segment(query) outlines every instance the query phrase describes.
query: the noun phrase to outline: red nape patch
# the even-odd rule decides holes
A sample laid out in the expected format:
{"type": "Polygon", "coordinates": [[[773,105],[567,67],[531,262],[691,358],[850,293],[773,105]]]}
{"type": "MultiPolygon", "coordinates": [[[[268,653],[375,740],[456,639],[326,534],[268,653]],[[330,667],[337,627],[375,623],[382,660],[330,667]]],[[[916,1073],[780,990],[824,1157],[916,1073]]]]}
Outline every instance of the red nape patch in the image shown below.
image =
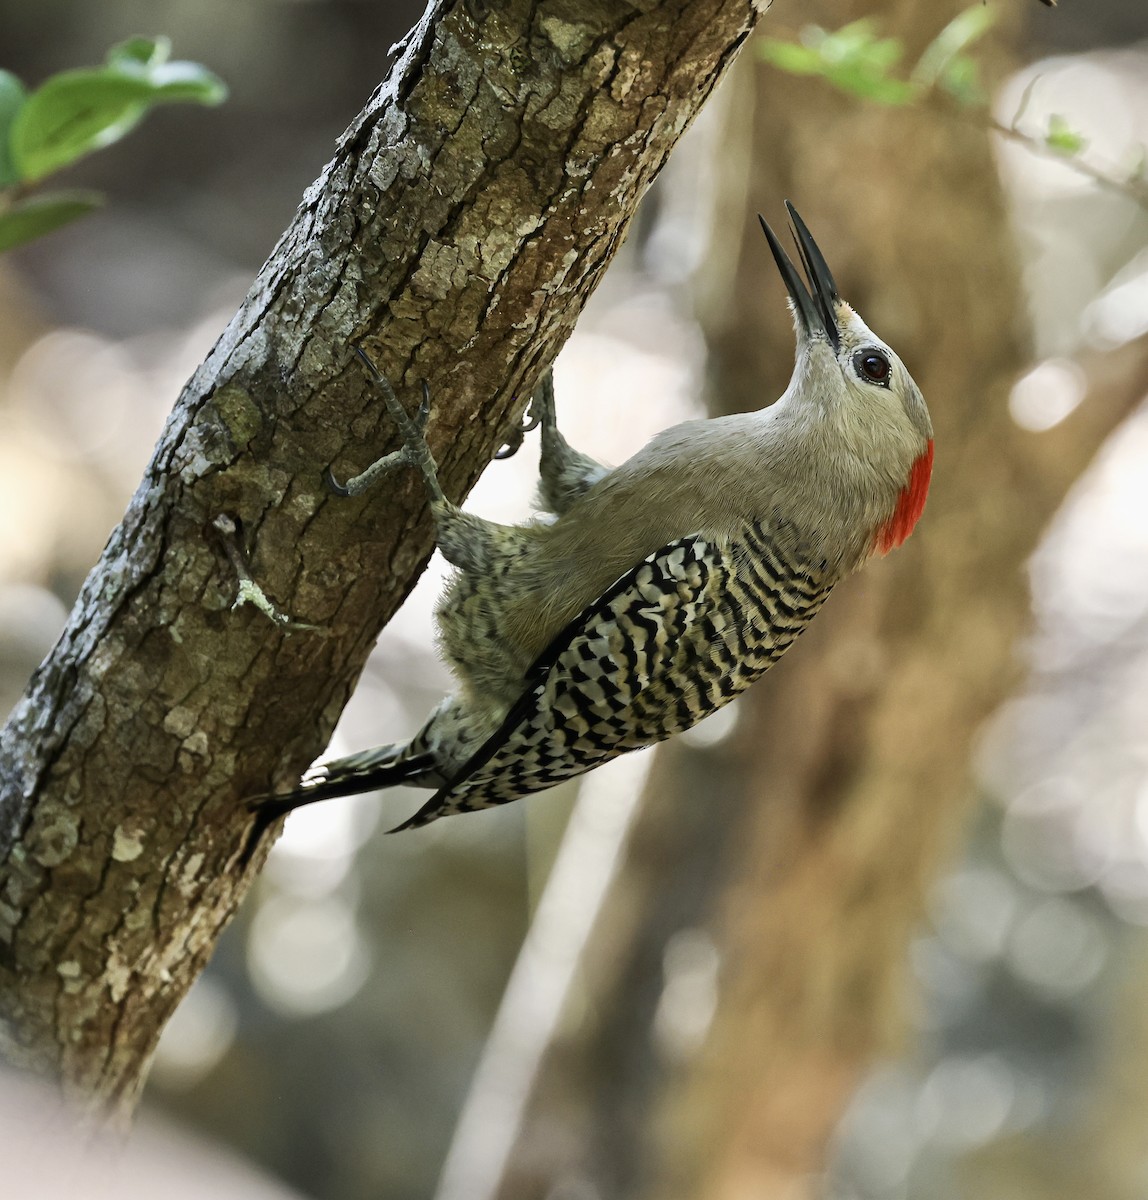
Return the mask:
{"type": "Polygon", "coordinates": [[[924,510],[931,477],[934,454],[934,443],[930,438],[925,452],[916,460],[911,469],[908,481],[900,494],[896,508],[889,521],[878,529],[875,538],[875,551],[883,556],[898,547],[908,538],[924,510]]]}

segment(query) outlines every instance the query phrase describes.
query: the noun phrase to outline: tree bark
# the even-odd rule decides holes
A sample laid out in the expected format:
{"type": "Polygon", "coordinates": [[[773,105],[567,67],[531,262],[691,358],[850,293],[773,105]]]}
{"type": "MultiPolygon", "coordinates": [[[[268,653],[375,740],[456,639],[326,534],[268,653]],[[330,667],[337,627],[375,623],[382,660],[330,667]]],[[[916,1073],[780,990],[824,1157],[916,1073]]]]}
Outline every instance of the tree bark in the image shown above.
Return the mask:
{"type": "MultiPolygon", "coordinates": [[[[577,994],[542,1062],[498,1198],[521,1200],[559,1187],[609,1200],[817,1196],[830,1136],[862,1070],[903,1035],[908,952],[925,898],[973,803],[967,764],[977,727],[1014,687],[1022,664],[1015,647],[1030,614],[1024,565],[1065,494],[1108,435],[1148,392],[1148,338],[1112,354],[1081,358],[1090,386],[1080,408],[1050,432],[1026,432],[1012,421],[1005,401],[1027,353],[1019,273],[988,137],[934,112],[883,109],[844,98],[822,84],[780,75],[742,60],[724,92],[718,209],[702,300],[715,411],[754,406],[781,393],[792,363],[792,328],[771,285],[753,209],[792,197],[821,243],[845,297],[904,358],[929,401],[936,428],[937,466],[924,521],[906,546],[840,587],[797,647],[746,698],[736,735],[718,748],[698,749],[678,740],[660,749],[620,871],[582,954],[577,994]],[[700,1047],[666,1040],[667,998],[693,990],[696,1017],[705,1006],[707,945],[718,964],[713,1020],[700,1047]]],[[[933,8],[900,4],[885,28],[909,41],[908,60],[963,3],[933,8]]],[[[793,18],[837,26],[858,13],[816,4],[793,18]]]]}
{"type": "Polygon", "coordinates": [[[522,409],[538,373],[557,351],[624,235],[638,200],[731,61],[759,15],[752,0],[648,0],[647,4],[551,0],[434,0],[404,45],[390,75],[349,129],[220,340],[183,391],[130,508],[83,588],[65,632],[0,736],[0,1035],[7,1060],[58,1079],[81,1104],[117,1120],[130,1112],[162,1025],[199,971],[253,876],[236,865],[250,820],[241,799],[294,779],[324,746],[378,632],[405,595],[432,548],[432,531],[418,479],[402,474],[363,499],[334,499],[320,481],[325,465],[346,478],[396,443],[382,403],[350,351],[361,342],[409,403],[426,379],[434,402],[428,433],[448,496],[464,495],[522,409]],[[214,528],[219,516],[237,524],[255,578],[284,613],[316,630],[280,627],[249,606],[233,611],[237,567],[214,528]]]}

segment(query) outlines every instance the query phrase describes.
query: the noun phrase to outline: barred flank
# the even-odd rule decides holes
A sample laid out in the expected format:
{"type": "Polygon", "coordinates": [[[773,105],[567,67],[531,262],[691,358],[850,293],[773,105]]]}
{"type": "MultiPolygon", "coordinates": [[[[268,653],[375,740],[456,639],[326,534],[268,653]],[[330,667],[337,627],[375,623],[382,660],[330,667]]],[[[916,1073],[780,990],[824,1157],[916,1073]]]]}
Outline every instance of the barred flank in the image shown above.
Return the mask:
{"type": "Polygon", "coordinates": [[[780,658],[824,603],[833,582],[780,557],[775,542],[759,524],[723,547],[697,534],[672,542],[627,573],[560,635],[527,675],[534,685],[508,715],[501,728],[409,824],[508,802],[582,773],[626,751],[648,746],[689,728],[737,696],[780,658]]]}

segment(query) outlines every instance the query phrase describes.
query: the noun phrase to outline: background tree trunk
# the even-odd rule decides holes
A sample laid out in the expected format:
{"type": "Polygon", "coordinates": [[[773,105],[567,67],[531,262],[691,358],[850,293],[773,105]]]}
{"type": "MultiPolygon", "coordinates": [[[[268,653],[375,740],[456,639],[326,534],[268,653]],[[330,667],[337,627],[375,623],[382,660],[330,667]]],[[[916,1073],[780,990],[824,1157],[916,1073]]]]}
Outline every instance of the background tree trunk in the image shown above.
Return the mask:
{"type": "Polygon", "coordinates": [[[249,822],[241,798],[295,778],[323,747],[373,642],[429,554],[432,536],[418,482],[405,477],[361,500],[335,501],[319,482],[324,465],[349,476],[394,443],[393,430],[349,348],[363,341],[404,398],[427,379],[435,401],[429,435],[448,495],[463,495],[522,408],[540,368],[555,354],[619,244],[640,196],[745,39],[758,14],[750,0],[666,0],[639,11],[605,2],[485,5],[435,0],[407,41],[391,75],[350,128],[216,347],[185,389],[131,505],[83,590],[67,629],[0,737],[0,1031],[9,1061],[62,1079],[71,1095],[120,1117],[130,1112],[162,1024],[198,973],[251,879],[238,874],[235,857],[249,822]],[[319,630],[287,630],[248,607],[232,613],[237,573],[212,526],[221,515],[236,521],[256,578],[282,610],[319,630]]]}
{"type": "MultiPolygon", "coordinates": [[[[951,850],[972,803],[967,764],[976,729],[1015,684],[1020,666],[1015,647],[1030,612],[1023,566],[1069,487],[1110,432],[1148,390],[1148,349],[1143,338],[1112,355],[1081,360],[1090,384],[1085,401],[1063,424],[1038,435],[1016,426],[1006,400],[1027,351],[1017,263],[987,136],[936,112],[880,109],[839,96],[820,83],[779,75],[745,58],[726,88],[717,229],[742,229],[741,240],[717,241],[700,284],[716,411],[752,407],[779,395],[789,375],[793,339],[754,216],[755,207],[780,220],[780,196],[791,196],[819,239],[845,296],[906,361],[929,401],[936,428],[937,466],[924,523],[906,547],[841,586],[801,643],[746,699],[734,738],[709,751],[677,741],[661,749],[617,879],[583,953],[576,995],[543,1059],[498,1196],[508,1200],[544,1194],[559,1181],[603,1197],[712,1198],[813,1196],[831,1132],[863,1069],[902,1034],[909,942],[920,921],[924,892],[951,850]],[[673,1036],[669,999],[693,994],[691,1019],[706,1029],[716,962],[716,1007],[701,1045],[673,1036]]],[[[909,60],[963,4],[900,6],[888,26],[907,40],[909,60]]],[[[813,5],[799,15],[835,28],[850,18],[838,5],[813,5]]],[[[776,22],[772,37],[797,32],[776,22]]]]}

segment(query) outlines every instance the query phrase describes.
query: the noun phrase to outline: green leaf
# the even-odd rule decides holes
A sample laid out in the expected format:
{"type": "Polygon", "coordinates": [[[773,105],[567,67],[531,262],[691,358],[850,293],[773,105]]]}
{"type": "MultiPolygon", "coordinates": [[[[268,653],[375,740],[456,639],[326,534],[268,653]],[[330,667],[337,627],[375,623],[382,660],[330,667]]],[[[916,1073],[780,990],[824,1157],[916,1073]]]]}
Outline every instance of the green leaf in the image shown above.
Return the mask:
{"type": "Polygon", "coordinates": [[[187,101],[213,106],[220,104],[226,99],[228,92],[227,86],[220,78],[200,64],[188,61],[164,62],[148,71],[148,78],[153,90],[153,103],[187,101]]]}
{"type": "Polygon", "coordinates": [[[916,90],[908,83],[891,76],[880,75],[863,66],[859,67],[855,64],[843,64],[826,72],[826,78],[842,91],[889,106],[901,106],[912,102],[916,97],[916,90]]]}
{"type": "Polygon", "coordinates": [[[874,21],[869,18],[861,18],[829,34],[813,26],[809,31],[814,40],[809,43],[817,48],[827,68],[847,65],[875,76],[884,75],[899,61],[904,50],[898,38],[878,38],[874,21]]]}
{"type": "Polygon", "coordinates": [[[844,92],[889,105],[907,104],[915,98],[915,88],[889,73],[901,58],[903,49],[899,39],[878,37],[872,19],[860,19],[830,33],[814,25],[805,27],[801,32],[802,45],[767,39],[761,46],[761,56],[776,66],[793,74],[819,75],[844,92]]]}
{"type": "Polygon", "coordinates": [[[952,61],[990,29],[997,20],[996,10],[985,4],[977,4],[960,13],[945,26],[925,49],[912,72],[912,81],[920,87],[926,89],[938,84],[952,61]]]}
{"type": "Polygon", "coordinates": [[[137,36],[112,46],[106,56],[107,65],[130,69],[132,65],[146,68],[160,65],[166,62],[170,56],[171,46],[170,40],[166,37],[152,38],[137,36]]]}
{"type": "Polygon", "coordinates": [[[801,75],[823,74],[821,57],[816,51],[807,46],[766,38],[759,41],[759,53],[764,60],[789,73],[801,75]]]}
{"type": "Polygon", "coordinates": [[[188,101],[211,105],[221,103],[228,91],[220,79],[201,65],[189,62],[166,62],[167,44],[146,43],[146,39],[133,39],[112,49],[108,66],[64,72],[50,78],[27,98],[13,122],[10,150],[21,179],[34,181],[120,139],[142,119],[149,107],[161,103],[188,101]]]}
{"type": "Polygon", "coordinates": [[[937,82],[939,87],[954,98],[962,107],[975,107],[987,104],[987,97],[980,84],[978,64],[971,58],[964,55],[958,55],[945,65],[937,82]]]}
{"type": "Polygon", "coordinates": [[[12,156],[22,179],[33,181],[117,140],[138,123],[145,113],[152,90],[146,80],[122,74],[115,69],[97,68],[63,72],[51,78],[29,96],[13,123],[11,143],[12,156]]]}
{"type": "Polygon", "coordinates": [[[19,176],[11,157],[10,148],[11,127],[18,111],[25,102],[26,92],[22,83],[16,76],[4,70],[0,70],[0,189],[18,182],[19,176]]]}
{"type": "Polygon", "coordinates": [[[886,38],[872,40],[858,55],[859,60],[863,62],[872,69],[887,72],[899,62],[903,55],[903,46],[899,38],[886,38]]]}
{"type": "Polygon", "coordinates": [[[1050,149],[1067,156],[1075,156],[1085,149],[1088,143],[1084,136],[1070,126],[1064,117],[1053,113],[1049,119],[1049,125],[1044,139],[1046,144],[1050,149]]]}
{"type": "Polygon", "coordinates": [[[154,91],[153,103],[185,100],[212,105],[219,104],[226,98],[227,88],[220,78],[200,64],[187,61],[169,62],[171,43],[167,38],[153,39],[137,37],[115,46],[108,52],[107,61],[109,67],[124,75],[146,79],[154,91]]]}
{"type": "Polygon", "coordinates": [[[104,199],[98,192],[76,191],[61,191],[30,197],[16,203],[0,214],[0,253],[29,242],[61,227],[101,206],[104,199]]]}
{"type": "Polygon", "coordinates": [[[848,61],[863,55],[876,36],[874,21],[870,18],[862,18],[833,31],[816,30],[814,34],[815,43],[826,63],[848,61]]]}

